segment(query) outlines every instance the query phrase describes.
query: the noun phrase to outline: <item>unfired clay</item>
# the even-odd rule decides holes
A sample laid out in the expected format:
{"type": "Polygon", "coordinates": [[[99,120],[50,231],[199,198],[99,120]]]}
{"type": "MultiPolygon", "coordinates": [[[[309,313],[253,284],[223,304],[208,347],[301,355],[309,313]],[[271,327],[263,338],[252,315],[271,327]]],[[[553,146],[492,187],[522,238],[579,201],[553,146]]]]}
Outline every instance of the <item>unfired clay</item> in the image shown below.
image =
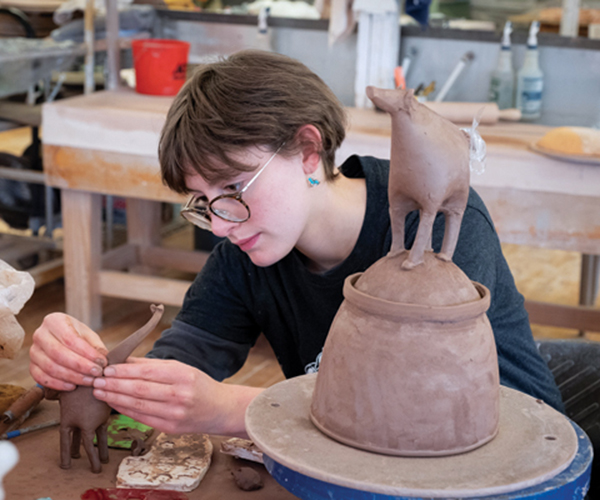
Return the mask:
{"type": "Polygon", "coordinates": [[[499,418],[499,375],[495,342],[486,312],[490,303],[490,292],[483,286],[473,282],[450,260],[454,252],[469,190],[469,143],[457,127],[415,101],[411,92],[369,88],[367,94],[378,106],[392,115],[392,141],[389,197],[393,239],[391,252],[365,271],[347,278],[343,290],[345,299],[334,319],[324,347],[310,412],[313,423],[325,434],[346,444],[377,453],[410,456],[450,455],[473,449],[491,440],[497,434],[499,418]],[[404,249],[404,221],[409,211],[420,209],[420,221],[415,242],[409,253],[404,249]],[[446,227],[441,253],[437,255],[430,251],[432,226],[438,210],[446,215],[446,227]]]}
{"type": "Polygon", "coordinates": [[[445,214],[446,222],[443,246],[437,258],[450,262],[455,249],[462,219],[469,193],[469,139],[458,127],[415,100],[412,91],[378,89],[373,87],[367,87],[367,94],[374,104],[391,115],[392,123],[392,139],[389,187],[390,213],[393,237],[391,252],[395,254],[404,250],[404,225],[407,214],[417,208],[420,212],[420,221],[417,235],[408,259],[403,263],[403,269],[409,269],[421,263],[426,249],[430,248],[433,224],[438,211],[445,214]]]}
{"type": "MultiPolygon", "coordinates": [[[[60,468],[67,469],[71,467],[71,458],[79,458],[81,441],[89,459],[92,472],[100,473],[102,469],[101,463],[108,463],[107,425],[111,409],[106,403],[95,398],[92,387],[78,386],[72,391],[58,391],[46,390],[46,398],[51,399],[59,399],[61,419],[60,426],[60,468]],[[96,450],[93,441],[95,435],[98,445],[96,450]]],[[[151,305],[153,314],[148,323],[125,339],[107,354],[108,365],[113,364],[123,363],[144,338],[156,327],[164,311],[164,306],[151,305]]]]}
{"type": "Polygon", "coordinates": [[[238,488],[244,491],[254,491],[263,488],[264,484],[262,478],[258,472],[252,468],[248,467],[238,467],[232,471],[234,481],[238,488]]]}

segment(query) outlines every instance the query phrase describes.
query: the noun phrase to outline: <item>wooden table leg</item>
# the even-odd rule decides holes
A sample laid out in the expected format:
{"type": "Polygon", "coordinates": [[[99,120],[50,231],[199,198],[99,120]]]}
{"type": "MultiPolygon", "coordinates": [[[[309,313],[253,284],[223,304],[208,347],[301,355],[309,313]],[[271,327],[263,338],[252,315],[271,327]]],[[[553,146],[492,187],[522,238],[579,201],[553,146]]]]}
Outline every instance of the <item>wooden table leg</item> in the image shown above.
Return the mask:
{"type": "Polygon", "coordinates": [[[64,256],[66,309],[67,313],[82,321],[93,329],[98,330],[101,326],[102,319],[101,312],[101,299],[97,286],[102,253],[101,212],[101,195],[80,191],[64,189],[61,194],[62,198],[62,213],[64,236],[64,256]]]}
{"type": "MultiPolygon", "coordinates": [[[[158,246],[160,242],[161,212],[161,203],[156,201],[128,198],[127,201],[127,227],[128,243],[140,247],[149,247],[158,246]]],[[[139,274],[151,274],[151,270],[145,266],[138,265],[129,270],[139,274]]]]}

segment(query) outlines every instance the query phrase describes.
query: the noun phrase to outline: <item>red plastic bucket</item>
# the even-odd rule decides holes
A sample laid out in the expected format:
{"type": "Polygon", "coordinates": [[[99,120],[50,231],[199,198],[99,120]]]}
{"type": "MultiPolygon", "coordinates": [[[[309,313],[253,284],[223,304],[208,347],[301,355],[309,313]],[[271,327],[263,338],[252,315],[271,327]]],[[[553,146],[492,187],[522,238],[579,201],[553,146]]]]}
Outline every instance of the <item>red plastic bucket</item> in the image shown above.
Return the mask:
{"type": "Polygon", "coordinates": [[[132,41],[133,60],[136,76],[136,91],[141,94],[158,95],[175,95],[185,82],[190,44],[184,41],[161,39],[142,39],[132,41]]]}

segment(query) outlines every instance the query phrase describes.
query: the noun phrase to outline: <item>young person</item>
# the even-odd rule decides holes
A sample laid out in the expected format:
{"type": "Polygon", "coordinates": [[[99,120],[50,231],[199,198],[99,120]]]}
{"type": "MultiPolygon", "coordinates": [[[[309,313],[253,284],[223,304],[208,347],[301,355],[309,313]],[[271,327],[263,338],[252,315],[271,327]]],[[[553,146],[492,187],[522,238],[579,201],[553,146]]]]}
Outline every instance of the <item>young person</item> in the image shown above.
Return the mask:
{"type": "MultiPolygon", "coordinates": [[[[100,378],[106,351],[98,335],[75,319],[62,314],[51,314],[36,332],[31,350],[31,374],[39,384],[66,391],[78,384],[95,386],[94,395],[121,412],[165,432],[202,432],[244,436],[244,410],[261,389],[220,383],[239,369],[261,331],[269,341],[287,378],[317,370],[320,354],[333,318],[343,299],[342,288],[346,276],[366,269],[390,250],[391,236],[387,190],[389,161],[368,157],[350,157],[338,170],[334,162],[335,152],[344,138],[344,110],[329,88],[303,64],[284,56],[265,52],[245,51],[201,68],[178,94],[168,114],[159,149],[163,180],[175,191],[192,195],[181,213],[189,220],[223,238],[187,293],[182,309],[146,358],[108,367],[100,378]]],[[[527,393],[561,410],[560,394],[535,345],[521,295],[517,292],[488,211],[472,189],[453,260],[469,277],[490,288],[492,300],[488,315],[495,334],[502,383],[527,393]]],[[[406,246],[410,248],[419,222],[416,211],[406,218],[406,246]]],[[[437,217],[432,246],[439,252],[443,235],[443,216],[437,217]]]]}

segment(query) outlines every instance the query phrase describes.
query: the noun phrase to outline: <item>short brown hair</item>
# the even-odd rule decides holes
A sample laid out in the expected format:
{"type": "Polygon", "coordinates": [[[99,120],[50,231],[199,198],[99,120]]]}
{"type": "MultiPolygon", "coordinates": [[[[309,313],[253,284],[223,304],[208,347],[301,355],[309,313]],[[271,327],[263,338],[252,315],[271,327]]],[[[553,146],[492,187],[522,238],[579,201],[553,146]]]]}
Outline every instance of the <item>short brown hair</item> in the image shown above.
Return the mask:
{"type": "Polygon", "coordinates": [[[321,135],[320,153],[327,179],[335,177],[335,152],[345,137],[346,116],[343,107],[331,90],[318,76],[301,63],[289,57],[265,51],[246,50],[214,63],[200,66],[176,97],[168,113],[159,144],[159,156],[163,181],[176,192],[185,193],[189,191],[185,182],[186,175],[196,172],[209,182],[225,180],[255,168],[235,160],[231,155],[253,146],[265,147],[273,152],[283,144],[281,155],[297,153],[301,145],[296,134],[300,127],[310,124],[316,127],[321,135]]]}

